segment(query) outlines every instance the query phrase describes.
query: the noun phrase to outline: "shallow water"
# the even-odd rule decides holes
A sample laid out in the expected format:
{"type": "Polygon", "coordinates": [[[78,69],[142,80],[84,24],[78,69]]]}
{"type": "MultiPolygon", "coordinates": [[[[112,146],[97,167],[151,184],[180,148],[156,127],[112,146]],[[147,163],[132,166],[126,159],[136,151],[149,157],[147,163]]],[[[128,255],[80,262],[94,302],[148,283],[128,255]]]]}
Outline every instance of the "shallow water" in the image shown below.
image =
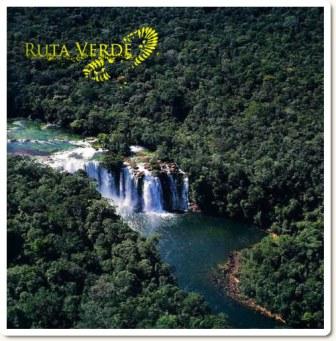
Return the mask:
{"type": "Polygon", "coordinates": [[[7,144],[7,152],[13,154],[20,154],[42,156],[48,155],[60,151],[69,150],[76,147],[73,142],[78,141],[79,137],[73,134],[71,134],[57,127],[49,127],[38,122],[22,119],[17,119],[7,122],[7,138],[9,141],[7,144]]]}

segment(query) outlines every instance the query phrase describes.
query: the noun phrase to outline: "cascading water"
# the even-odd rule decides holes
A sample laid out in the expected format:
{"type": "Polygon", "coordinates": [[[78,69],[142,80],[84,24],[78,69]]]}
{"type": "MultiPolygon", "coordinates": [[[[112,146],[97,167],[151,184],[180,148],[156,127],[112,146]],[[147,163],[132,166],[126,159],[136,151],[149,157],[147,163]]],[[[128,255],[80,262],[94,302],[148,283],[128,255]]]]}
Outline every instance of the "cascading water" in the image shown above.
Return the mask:
{"type": "Polygon", "coordinates": [[[178,210],[178,204],[177,187],[176,182],[172,174],[168,173],[167,176],[168,177],[170,194],[171,208],[173,210],[178,210]]]}
{"type": "Polygon", "coordinates": [[[159,178],[151,175],[145,175],[143,181],[143,198],[144,204],[143,211],[146,212],[163,212],[163,195],[161,183],[159,178]]]}
{"type": "Polygon", "coordinates": [[[182,211],[186,211],[188,210],[189,200],[188,194],[189,188],[189,182],[188,177],[185,176],[183,180],[183,185],[181,193],[181,199],[179,200],[180,204],[180,210],[182,211]]]}
{"type": "Polygon", "coordinates": [[[120,172],[120,178],[119,176],[120,181],[119,188],[120,188],[119,201],[120,206],[128,208],[132,211],[139,210],[140,202],[141,198],[139,198],[138,187],[138,181],[134,174],[129,167],[123,167],[120,172]]]}
{"type": "Polygon", "coordinates": [[[105,168],[101,167],[98,161],[89,161],[84,164],[84,169],[88,176],[93,179],[97,180],[97,188],[103,197],[114,200],[118,197],[117,194],[114,178],[105,168]]]}
{"type": "Polygon", "coordinates": [[[85,170],[87,174],[89,177],[95,179],[99,184],[100,180],[100,174],[99,170],[100,166],[99,167],[99,162],[95,161],[88,161],[85,166],[85,170]]]}
{"type": "Polygon", "coordinates": [[[97,161],[92,159],[97,151],[88,145],[67,152],[57,153],[49,157],[46,163],[55,168],[62,169],[71,173],[80,170],[84,170],[90,178],[96,180],[98,190],[102,196],[113,201],[119,208],[131,212],[144,212],[148,213],[153,212],[161,213],[167,211],[180,212],[187,211],[188,207],[188,179],[183,173],[179,171],[175,174],[166,171],[162,172],[160,176],[154,176],[151,171],[147,170],[142,166],[136,171],[126,164],[118,171],[110,172],[97,161]],[[163,186],[163,182],[168,185],[163,186]]]}
{"type": "Polygon", "coordinates": [[[100,167],[100,177],[99,190],[103,197],[114,200],[117,197],[116,194],[115,182],[113,176],[104,168],[100,167]]]}
{"type": "Polygon", "coordinates": [[[177,184],[178,180],[171,175],[167,174],[169,185],[168,197],[170,197],[170,206],[166,203],[160,178],[152,175],[148,170],[141,178],[136,176],[131,167],[128,166],[122,167],[118,175],[110,173],[96,161],[90,161],[85,165],[84,169],[89,176],[97,181],[97,187],[103,197],[113,200],[119,208],[125,209],[131,212],[140,211],[148,213],[152,212],[161,213],[167,211],[187,211],[188,207],[188,178],[184,176],[181,184],[177,184]]]}

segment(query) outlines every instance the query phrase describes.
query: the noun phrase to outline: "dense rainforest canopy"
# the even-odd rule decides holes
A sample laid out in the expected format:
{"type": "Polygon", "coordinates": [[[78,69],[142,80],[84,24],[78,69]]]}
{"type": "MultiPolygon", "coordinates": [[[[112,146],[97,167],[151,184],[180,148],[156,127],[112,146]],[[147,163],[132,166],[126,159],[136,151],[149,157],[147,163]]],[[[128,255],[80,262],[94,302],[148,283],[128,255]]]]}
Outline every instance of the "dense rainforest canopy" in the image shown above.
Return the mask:
{"type": "Polygon", "coordinates": [[[60,124],[84,135],[97,135],[116,157],[127,152],[129,144],[141,144],[156,152],[157,159],[174,159],[189,175],[192,199],[206,213],[224,215],[252,222],[265,229],[270,229],[279,239],[268,237],[255,247],[244,251],[241,272],[241,289],[266,307],[283,314],[289,326],[302,327],[321,327],[323,323],[323,270],[322,266],[323,232],[323,8],[108,8],[30,9],[15,8],[8,11],[8,104],[9,116],[26,116],[60,124]],[[155,27],[159,34],[159,52],[135,69],[116,63],[110,82],[99,83],[85,79],[81,71],[86,62],[31,60],[24,57],[23,44],[27,41],[38,43],[88,41],[102,42],[114,41],[137,28],[146,25],[155,27]]]}

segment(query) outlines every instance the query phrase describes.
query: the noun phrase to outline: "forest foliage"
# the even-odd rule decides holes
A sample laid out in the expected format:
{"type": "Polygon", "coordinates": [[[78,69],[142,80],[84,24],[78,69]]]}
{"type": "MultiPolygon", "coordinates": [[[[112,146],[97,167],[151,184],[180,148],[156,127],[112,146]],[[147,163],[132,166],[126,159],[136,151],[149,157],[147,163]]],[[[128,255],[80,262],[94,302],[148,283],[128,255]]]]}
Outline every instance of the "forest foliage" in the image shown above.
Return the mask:
{"type": "Polygon", "coordinates": [[[271,248],[273,241],[268,237],[255,247],[244,252],[241,288],[260,303],[276,311],[282,311],[291,326],[319,326],[323,325],[322,300],[322,253],[320,249],[323,233],[323,8],[107,8],[29,9],[15,8],[8,11],[8,107],[10,116],[26,116],[60,124],[84,135],[104,134],[104,142],[118,157],[110,156],[115,164],[131,144],[140,144],[156,152],[158,160],[175,160],[189,175],[192,199],[205,213],[223,215],[251,222],[280,236],[277,246],[271,248]],[[112,80],[101,84],[85,79],[81,73],[82,63],[34,61],[24,58],[22,42],[29,41],[47,43],[51,41],[114,41],[137,28],[146,25],[154,26],[159,34],[159,52],[136,69],[131,69],[120,63],[115,65],[112,80]],[[313,243],[301,242],[306,234],[312,234],[313,243]],[[307,269],[301,276],[291,274],[303,266],[307,269]],[[294,252],[285,251],[292,244],[296,246],[294,252]]]}

